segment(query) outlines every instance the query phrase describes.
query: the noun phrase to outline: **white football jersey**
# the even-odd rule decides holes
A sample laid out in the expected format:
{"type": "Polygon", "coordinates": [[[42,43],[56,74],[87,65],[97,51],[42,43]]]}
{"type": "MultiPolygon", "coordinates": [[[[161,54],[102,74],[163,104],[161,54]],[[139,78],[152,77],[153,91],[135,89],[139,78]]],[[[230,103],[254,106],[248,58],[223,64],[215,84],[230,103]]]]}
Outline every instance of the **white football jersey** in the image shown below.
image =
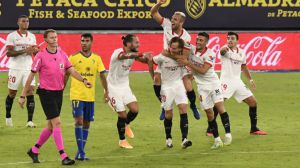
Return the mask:
{"type": "Polygon", "coordinates": [[[216,56],[215,55],[215,54],[211,49],[207,48],[204,49],[201,53],[197,51],[195,46],[192,46],[191,51],[191,53],[189,57],[190,62],[195,65],[200,67],[203,66],[205,65],[203,64],[208,64],[211,66],[205,74],[200,74],[195,71],[193,71],[193,75],[197,84],[197,85],[201,85],[201,89],[207,90],[214,89],[216,85],[222,86],[221,85],[220,81],[214,69],[216,56]]]}
{"type": "Polygon", "coordinates": [[[128,76],[132,65],[135,60],[136,59],[127,59],[119,60],[118,58],[121,54],[125,52],[122,47],[118,49],[114,50],[113,54],[112,54],[110,62],[109,71],[107,78],[109,84],[119,87],[120,86],[129,86],[129,80],[128,76]]]}
{"type": "Polygon", "coordinates": [[[241,66],[242,64],[246,64],[246,55],[242,49],[238,48],[236,49],[238,50],[233,50],[229,49],[229,51],[223,56],[221,56],[221,75],[220,79],[223,80],[240,80],[241,72],[241,66]]]}
{"type": "MultiPolygon", "coordinates": [[[[24,50],[25,49],[29,46],[36,45],[36,40],[35,35],[31,33],[28,30],[26,34],[21,34],[18,30],[8,34],[6,42],[6,47],[11,48],[12,48],[16,51],[24,50]]],[[[24,54],[14,57],[10,57],[8,63],[8,68],[12,69],[23,70],[31,70],[32,60],[32,55],[27,55],[25,52],[24,54]]]]}
{"type": "Polygon", "coordinates": [[[168,57],[164,56],[161,54],[158,55],[153,57],[153,61],[155,64],[159,64],[161,67],[161,75],[162,87],[165,87],[167,83],[169,85],[179,82],[182,82],[183,67],[179,65],[176,61],[168,57]]]}
{"type": "Polygon", "coordinates": [[[190,43],[191,39],[191,37],[188,32],[184,29],[182,30],[181,34],[176,34],[176,33],[172,31],[172,24],[170,20],[166,18],[163,18],[161,26],[163,27],[164,35],[163,39],[164,43],[164,49],[168,49],[169,44],[170,40],[174,37],[179,37],[185,41],[183,42],[190,43]]]}

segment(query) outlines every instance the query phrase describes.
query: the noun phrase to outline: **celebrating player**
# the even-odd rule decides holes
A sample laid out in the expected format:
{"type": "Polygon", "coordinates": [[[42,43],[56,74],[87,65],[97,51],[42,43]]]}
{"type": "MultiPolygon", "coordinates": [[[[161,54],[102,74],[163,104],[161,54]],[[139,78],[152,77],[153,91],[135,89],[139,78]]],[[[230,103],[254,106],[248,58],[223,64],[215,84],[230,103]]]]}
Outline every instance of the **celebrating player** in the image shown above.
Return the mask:
{"type": "Polygon", "coordinates": [[[143,63],[147,63],[149,54],[139,54],[138,51],[140,45],[138,37],[132,34],[128,34],[122,37],[123,47],[115,50],[114,51],[111,57],[109,71],[107,78],[108,87],[108,91],[111,105],[114,108],[118,115],[117,127],[119,135],[119,146],[123,148],[129,149],[133,148],[128,142],[125,138],[125,132],[128,137],[133,138],[134,135],[129,125],[137,116],[139,110],[137,100],[134,94],[133,94],[129,85],[129,81],[128,76],[132,65],[135,60],[139,61],[143,63]],[[128,108],[130,112],[126,113],[126,105],[128,108]]]}
{"type": "Polygon", "coordinates": [[[185,65],[192,69],[193,75],[197,84],[198,88],[199,97],[202,108],[206,113],[208,118],[208,123],[212,129],[212,132],[215,139],[214,145],[210,148],[215,149],[219,148],[223,146],[223,142],[219,136],[217,124],[214,118],[214,114],[213,109],[214,105],[220,114],[225,131],[226,132],[224,141],[224,145],[231,145],[232,139],[230,127],[229,116],[224,107],[223,98],[221,90],[221,84],[219,79],[217,75],[214,70],[215,60],[215,55],[210,49],[206,47],[209,39],[209,34],[202,32],[197,35],[196,47],[192,46],[191,54],[188,60],[184,58],[182,59],[177,59],[180,63],[185,65]]]}
{"type": "MultiPolygon", "coordinates": [[[[187,100],[186,91],[182,79],[183,69],[184,67],[179,65],[175,60],[161,54],[152,58],[153,62],[149,60],[149,70],[153,76],[153,63],[157,64],[161,64],[161,79],[162,85],[160,94],[163,105],[165,111],[165,115],[164,124],[166,136],[166,146],[169,148],[173,148],[171,132],[172,128],[173,110],[173,103],[175,102],[178,108],[180,115],[180,127],[182,135],[182,145],[181,143],[182,148],[186,148],[192,145],[191,141],[187,139],[188,133],[188,125],[187,106],[188,102],[187,100]]],[[[177,37],[173,37],[170,41],[169,54],[176,55],[182,52],[185,44],[181,38],[177,37]]]]}
{"type": "MultiPolygon", "coordinates": [[[[168,49],[170,41],[173,37],[179,37],[185,41],[183,42],[190,43],[191,39],[190,35],[189,34],[183,27],[186,17],[184,13],[182,12],[175,12],[173,16],[172,17],[171,22],[169,19],[162,17],[158,11],[161,6],[162,5],[167,1],[165,0],[159,0],[158,3],[151,8],[151,13],[155,21],[163,27],[164,33],[164,41],[163,45],[164,49],[168,49]]],[[[183,80],[186,91],[187,96],[190,102],[190,108],[192,109],[194,116],[196,119],[200,119],[200,114],[197,109],[195,101],[196,101],[196,96],[192,86],[192,77],[193,76],[188,73],[184,73],[187,75],[184,75],[183,80]]],[[[155,93],[158,99],[161,101],[160,93],[161,87],[161,66],[159,63],[156,70],[155,69],[154,78],[154,85],[153,85],[155,93]]],[[[178,53],[184,56],[187,58],[189,54],[189,50],[184,49],[182,53],[178,53]]],[[[160,120],[164,120],[164,114],[165,112],[163,108],[160,116],[160,120]]]]}

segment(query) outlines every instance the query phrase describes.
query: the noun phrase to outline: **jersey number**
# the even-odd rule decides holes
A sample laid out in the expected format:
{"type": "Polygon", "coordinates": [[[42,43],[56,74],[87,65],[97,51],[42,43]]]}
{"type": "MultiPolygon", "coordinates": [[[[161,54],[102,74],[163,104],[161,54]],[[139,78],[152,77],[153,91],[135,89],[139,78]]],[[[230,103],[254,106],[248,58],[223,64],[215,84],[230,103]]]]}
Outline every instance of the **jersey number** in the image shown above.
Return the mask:
{"type": "Polygon", "coordinates": [[[9,79],[10,84],[11,83],[15,83],[16,79],[16,77],[15,76],[11,76],[10,74],[9,79]]]}

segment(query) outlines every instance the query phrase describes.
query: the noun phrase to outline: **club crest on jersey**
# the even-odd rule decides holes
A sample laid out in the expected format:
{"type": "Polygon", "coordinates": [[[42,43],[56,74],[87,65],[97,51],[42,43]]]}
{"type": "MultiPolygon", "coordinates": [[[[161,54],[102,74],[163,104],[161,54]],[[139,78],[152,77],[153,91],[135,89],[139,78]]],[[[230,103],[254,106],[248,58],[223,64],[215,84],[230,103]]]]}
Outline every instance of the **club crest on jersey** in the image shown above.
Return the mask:
{"type": "Polygon", "coordinates": [[[64,64],[60,64],[60,69],[64,69],[64,64]]]}
{"type": "Polygon", "coordinates": [[[204,14],[204,13],[206,9],[206,0],[185,0],[185,7],[186,11],[190,17],[194,18],[192,19],[197,19],[204,14]]]}

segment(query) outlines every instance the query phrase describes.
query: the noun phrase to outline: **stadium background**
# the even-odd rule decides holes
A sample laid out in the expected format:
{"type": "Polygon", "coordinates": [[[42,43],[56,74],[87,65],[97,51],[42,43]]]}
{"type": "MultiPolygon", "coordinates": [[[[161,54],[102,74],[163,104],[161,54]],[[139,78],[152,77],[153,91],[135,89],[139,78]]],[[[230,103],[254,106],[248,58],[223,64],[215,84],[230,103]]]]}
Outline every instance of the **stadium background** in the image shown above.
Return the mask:
{"type": "MultiPolygon", "coordinates": [[[[96,110],[96,122],[92,124],[89,144],[87,150],[93,161],[85,163],[77,163],[77,167],[197,167],[201,166],[206,167],[267,167],[298,167],[300,154],[299,143],[299,102],[299,73],[252,73],[259,89],[254,93],[259,102],[259,126],[271,134],[264,137],[251,137],[248,133],[249,122],[246,105],[238,104],[233,100],[226,102],[226,108],[229,109],[234,138],[233,146],[217,151],[208,150],[213,140],[203,136],[206,128],[206,120],[202,118],[199,122],[190,117],[190,136],[194,143],[191,149],[184,151],[179,148],[178,116],[174,115],[174,146],[174,150],[169,151],[164,149],[163,132],[163,124],[158,120],[159,110],[159,105],[152,90],[152,83],[148,74],[138,74],[134,73],[130,75],[131,85],[140,103],[141,113],[133,126],[137,138],[131,141],[135,149],[131,151],[120,150],[117,145],[117,135],[115,126],[116,114],[106,112],[111,110],[98,98],[96,110]]],[[[28,0],[0,0],[0,67],[2,71],[7,71],[6,66],[8,59],[5,54],[5,42],[7,34],[17,28],[16,19],[21,13],[30,16],[30,30],[36,34],[38,44],[44,47],[42,36],[43,30],[53,28],[59,30],[59,44],[69,55],[80,50],[80,34],[84,32],[91,32],[95,36],[93,51],[101,55],[107,68],[112,50],[121,47],[121,36],[127,33],[136,33],[141,39],[141,51],[152,51],[157,55],[162,49],[162,34],[161,27],[148,17],[150,8],[157,0],[28,0]],[[89,13],[93,15],[87,19],[89,13]],[[80,13],[77,17],[76,11],[80,13]]],[[[209,45],[217,54],[219,48],[226,44],[226,32],[231,30],[240,32],[240,47],[246,50],[248,66],[250,70],[282,71],[287,72],[300,70],[299,43],[300,45],[300,19],[299,4],[296,0],[287,2],[282,0],[271,1],[247,0],[228,1],[223,0],[167,0],[167,5],[160,9],[160,13],[164,16],[170,18],[175,10],[186,12],[187,20],[184,26],[192,35],[192,43],[195,43],[196,34],[200,31],[209,31],[211,38],[209,45]]],[[[26,111],[20,109],[15,102],[12,112],[15,128],[8,128],[4,126],[4,107],[0,105],[0,167],[33,167],[29,160],[25,155],[27,148],[34,143],[32,137],[37,137],[44,122],[44,115],[37,99],[35,121],[38,125],[38,129],[25,129],[23,120],[26,116],[26,111]]],[[[76,153],[72,119],[68,99],[68,92],[64,92],[65,98],[62,117],[63,121],[63,134],[67,151],[72,155],[76,153]]],[[[49,167],[60,167],[56,150],[51,142],[44,147],[40,157],[43,162],[40,166],[44,168],[49,167]]],[[[1,73],[0,102],[4,102],[7,92],[6,88],[7,72],[1,73]]],[[[136,63],[133,68],[134,71],[144,71],[146,66],[136,63]]],[[[102,97],[101,90],[96,97],[102,97]]],[[[216,69],[220,68],[218,63],[216,69]]],[[[202,116],[206,115],[201,111],[202,116]]]]}

